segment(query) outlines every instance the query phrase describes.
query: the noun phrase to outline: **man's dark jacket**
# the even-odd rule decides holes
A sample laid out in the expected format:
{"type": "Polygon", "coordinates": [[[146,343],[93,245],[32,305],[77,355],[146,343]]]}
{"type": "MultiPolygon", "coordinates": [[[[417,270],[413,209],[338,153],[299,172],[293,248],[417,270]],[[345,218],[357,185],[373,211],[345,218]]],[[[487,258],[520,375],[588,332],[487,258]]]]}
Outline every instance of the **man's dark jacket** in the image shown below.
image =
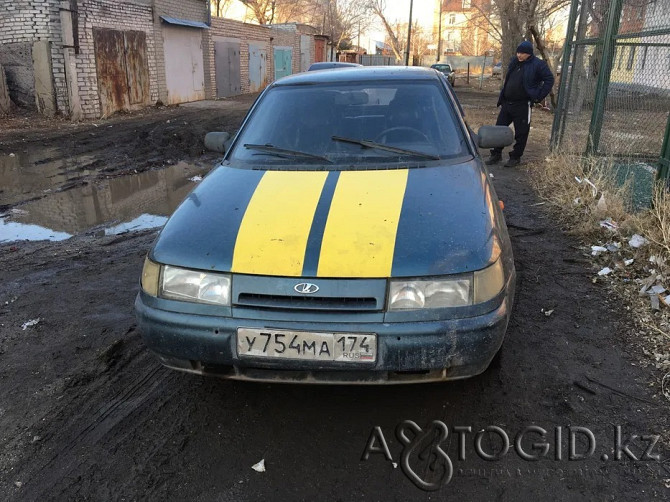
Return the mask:
{"type": "MultiPolygon", "coordinates": [[[[545,61],[531,55],[532,56],[523,63],[523,86],[531,101],[536,102],[542,101],[550,92],[554,83],[554,77],[545,61]]],[[[504,91],[511,73],[520,63],[515,55],[509,62],[504,84],[497,103],[498,107],[502,104],[504,91]]]]}

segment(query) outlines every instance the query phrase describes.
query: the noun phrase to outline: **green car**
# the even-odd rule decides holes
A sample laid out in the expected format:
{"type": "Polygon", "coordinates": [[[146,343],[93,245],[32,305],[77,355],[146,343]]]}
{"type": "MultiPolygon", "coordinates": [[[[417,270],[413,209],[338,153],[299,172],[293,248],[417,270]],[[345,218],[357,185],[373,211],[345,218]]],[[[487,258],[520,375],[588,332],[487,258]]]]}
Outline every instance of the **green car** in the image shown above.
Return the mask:
{"type": "Polygon", "coordinates": [[[485,370],[502,345],[513,304],[515,272],[512,250],[502,210],[478,150],[511,144],[513,131],[503,126],[482,126],[476,135],[466,124],[455,94],[442,73],[417,67],[369,67],[303,72],[274,82],[258,98],[218,166],[190,193],[167,222],[147,256],[135,305],[139,327],[145,342],[167,367],[193,373],[245,380],[315,383],[404,383],[448,380],[474,376],[485,370]]]}
{"type": "Polygon", "coordinates": [[[446,63],[438,63],[431,65],[431,69],[432,68],[442,73],[446,76],[448,81],[452,87],[455,86],[455,73],[450,64],[446,63]]]}

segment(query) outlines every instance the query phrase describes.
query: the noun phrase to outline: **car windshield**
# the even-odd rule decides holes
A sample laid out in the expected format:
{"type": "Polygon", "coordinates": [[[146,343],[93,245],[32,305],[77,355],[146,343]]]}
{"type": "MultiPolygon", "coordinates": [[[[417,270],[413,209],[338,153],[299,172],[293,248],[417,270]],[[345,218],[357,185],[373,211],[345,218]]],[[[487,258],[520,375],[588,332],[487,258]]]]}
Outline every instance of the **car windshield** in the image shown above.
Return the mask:
{"type": "Polygon", "coordinates": [[[447,64],[442,65],[440,64],[436,64],[431,67],[439,71],[443,72],[447,71],[451,71],[451,66],[447,64]]]}
{"type": "Polygon", "coordinates": [[[393,167],[400,163],[411,166],[444,159],[452,159],[471,155],[452,103],[439,82],[392,81],[385,83],[360,82],[345,85],[338,83],[311,85],[278,86],[268,90],[256,106],[227,157],[228,161],[271,169],[283,166],[304,166],[307,170],[319,166],[325,169],[364,169],[387,165],[393,167]]]}

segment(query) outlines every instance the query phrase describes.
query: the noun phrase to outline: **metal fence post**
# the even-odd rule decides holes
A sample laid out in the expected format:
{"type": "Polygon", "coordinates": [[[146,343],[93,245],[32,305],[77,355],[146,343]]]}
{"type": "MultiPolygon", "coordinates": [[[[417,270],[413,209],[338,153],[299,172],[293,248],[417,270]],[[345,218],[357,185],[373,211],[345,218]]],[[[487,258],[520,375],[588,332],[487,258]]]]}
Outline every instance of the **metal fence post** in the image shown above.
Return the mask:
{"type": "MultiPolygon", "coordinates": [[[[558,94],[558,101],[553,120],[550,143],[551,150],[553,150],[561,144],[563,134],[559,131],[561,122],[565,120],[566,100],[567,77],[571,70],[571,64],[572,44],[575,32],[575,27],[579,8],[580,0],[572,0],[565,42],[563,49],[561,75],[558,94]]],[[[581,8],[584,9],[584,4],[581,8]]]]}
{"type": "Polygon", "coordinates": [[[659,161],[659,169],[657,173],[657,179],[667,179],[670,171],[670,113],[668,116],[663,144],[661,151],[661,155],[659,161]]]}
{"type": "Polygon", "coordinates": [[[608,13],[607,25],[603,43],[603,58],[599,70],[598,79],[595,93],[594,104],[586,150],[587,155],[596,153],[598,151],[603,122],[604,111],[613,63],[615,44],[615,38],[618,32],[622,9],[623,0],[612,0],[610,4],[610,9],[608,13]]]}

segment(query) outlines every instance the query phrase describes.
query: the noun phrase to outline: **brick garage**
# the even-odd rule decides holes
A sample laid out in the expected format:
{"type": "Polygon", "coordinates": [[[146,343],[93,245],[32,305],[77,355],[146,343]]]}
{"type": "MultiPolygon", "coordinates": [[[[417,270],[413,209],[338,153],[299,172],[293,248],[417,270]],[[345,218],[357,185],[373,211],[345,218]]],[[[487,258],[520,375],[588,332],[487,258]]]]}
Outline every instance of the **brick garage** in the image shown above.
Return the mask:
{"type": "Polygon", "coordinates": [[[160,15],[206,21],[208,1],[202,0],[0,0],[0,65],[4,65],[9,78],[10,95],[17,104],[35,109],[35,71],[31,57],[37,42],[47,42],[50,55],[48,63],[55,111],[76,120],[83,118],[96,118],[102,116],[95,53],[94,30],[104,29],[126,32],[144,33],[146,40],[146,72],[149,80],[147,104],[157,102],[166,88],[160,15]]]}
{"type": "Polygon", "coordinates": [[[207,94],[208,98],[216,97],[216,87],[215,41],[227,41],[239,43],[240,55],[240,93],[250,93],[250,77],[249,72],[250,52],[249,48],[250,44],[264,48],[267,55],[267,64],[266,68],[268,82],[275,80],[274,47],[290,47],[292,51],[292,73],[297,73],[306,69],[301,67],[301,36],[308,35],[310,42],[310,63],[314,61],[314,29],[303,25],[296,25],[292,24],[276,26],[263,26],[245,23],[233,20],[214,17],[211,21],[211,28],[206,34],[205,56],[206,66],[210,68],[210,73],[206,77],[207,94]]]}
{"type": "Polygon", "coordinates": [[[42,40],[49,45],[56,105],[58,109],[66,109],[68,101],[63,60],[60,24],[59,2],[39,0],[0,0],[0,65],[4,66],[8,78],[12,100],[29,108],[36,108],[35,99],[26,97],[34,92],[34,80],[31,55],[33,44],[42,40]]]}
{"type": "MultiPolygon", "coordinates": [[[[297,73],[314,59],[314,29],[303,25],[260,26],[221,18],[208,18],[208,0],[0,0],[0,65],[5,67],[11,99],[22,106],[70,116],[74,120],[104,116],[117,110],[168,101],[168,89],[164,51],[165,34],[170,32],[170,22],[192,24],[181,29],[201,40],[204,93],[199,99],[216,97],[215,40],[236,40],[239,44],[239,94],[251,91],[249,69],[249,44],[266,52],[266,83],[275,79],[274,48],[286,48],[292,53],[291,73],[297,73]],[[101,81],[96,61],[96,37],[104,30],[113,35],[141,34],[146,41],[145,57],[142,61],[148,82],[142,103],[109,104],[105,90],[106,78],[101,81]],[[36,82],[48,83],[46,89],[36,89],[36,82]],[[36,54],[41,54],[42,64],[36,64],[36,54]]],[[[122,60],[118,67],[124,68],[122,60]]]]}
{"type": "Polygon", "coordinates": [[[79,11],[79,54],[75,55],[77,72],[77,83],[83,118],[96,118],[102,115],[99,88],[96,67],[96,57],[94,43],[94,30],[106,29],[125,32],[132,31],[146,33],[148,71],[150,95],[148,101],[144,105],[157,102],[158,96],[156,57],[156,51],[153,38],[154,26],[151,6],[134,3],[119,2],[115,0],[88,0],[79,11]]]}

